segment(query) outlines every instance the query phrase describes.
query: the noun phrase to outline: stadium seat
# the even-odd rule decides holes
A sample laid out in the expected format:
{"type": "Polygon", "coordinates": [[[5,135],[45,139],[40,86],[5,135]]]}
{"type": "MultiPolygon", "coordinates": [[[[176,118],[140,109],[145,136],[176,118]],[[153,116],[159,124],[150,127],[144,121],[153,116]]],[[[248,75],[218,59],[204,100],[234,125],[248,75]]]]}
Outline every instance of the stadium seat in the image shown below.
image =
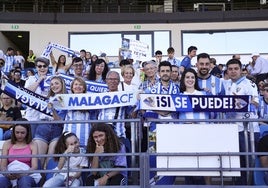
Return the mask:
{"type": "MultiPolygon", "coordinates": [[[[264,172],[262,171],[254,171],[254,184],[257,185],[266,185],[265,181],[264,180],[264,172]]],[[[268,134],[268,125],[260,125],[260,137],[262,137],[267,134],[268,134]]],[[[260,168],[261,166],[260,161],[258,157],[256,157],[255,162],[255,166],[256,168],[260,168]]]]}

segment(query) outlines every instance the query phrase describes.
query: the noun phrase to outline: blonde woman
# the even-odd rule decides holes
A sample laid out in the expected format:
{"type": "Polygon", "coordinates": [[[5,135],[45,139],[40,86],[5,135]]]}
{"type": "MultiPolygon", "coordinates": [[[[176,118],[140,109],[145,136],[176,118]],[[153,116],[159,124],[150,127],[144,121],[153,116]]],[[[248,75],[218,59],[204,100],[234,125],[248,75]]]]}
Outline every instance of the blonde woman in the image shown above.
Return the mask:
{"type": "Polygon", "coordinates": [[[135,71],[132,65],[126,65],[121,68],[121,75],[123,78],[123,83],[122,81],[119,85],[119,90],[126,91],[133,90],[137,91],[138,90],[138,86],[132,83],[132,81],[135,75],[135,71]]]}

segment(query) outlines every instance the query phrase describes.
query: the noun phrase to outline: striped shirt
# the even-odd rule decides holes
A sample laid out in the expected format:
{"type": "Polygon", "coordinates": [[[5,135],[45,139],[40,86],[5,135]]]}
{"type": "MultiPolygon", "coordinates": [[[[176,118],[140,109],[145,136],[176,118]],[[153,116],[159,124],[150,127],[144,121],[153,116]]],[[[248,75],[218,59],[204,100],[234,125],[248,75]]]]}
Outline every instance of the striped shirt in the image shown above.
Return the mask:
{"type": "Polygon", "coordinates": [[[5,73],[9,73],[13,68],[16,63],[14,56],[12,56],[4,55],[5,59],[5,64],[3,68],[2,69],[3,72],[5,73]]]}
{"type": "MultiPolygon", "coordinates": [[[[99,114],[98,117],[99,120],[108,120],[121,119],[119,120],[125,119],[125,115],[126,107],[118,107],[118,115],[116,118],[116,112],[117,108],[116,107],[114,108],[109,108],[101,109],[99,114]]],[[[116,134],[119,138],[121,137],[126,138],[126,134],[125,131],[126,131],[124,122],[120,122],[114,123],[111,122],[111,123],[116,134]]],[[[106,122],[109,123],[109,121],[106,122]]]]}
{"type": "Polygon", "coordinates": [[[205,90],[207,91],[208,89],[210,94],[211,93],[213,95],[224,95],[225,91],[224,90],[223,83],[221,79],[215,76],[211,75],[208,77],[209,78],[203,79],[199,77],[198,78],[198,84],[200,88],[205,90]]]}
{"type": "Polygon", "coordinates": [[[259,118],[264,119],[268,119],[268,103],[265,101],[263,96],[260,96],[258,111],[259,118]]]}
{"type": "MultiPolygon", "coordinates": [[[[89,123],[67,123],[65,124],[64,125],[63,132],[67,131],[76,134],[79,139],[80,142],[80,146],[85,147],[83,146],[87,146],[88,139],[91,128],[91,124],[89,123]]],[[[65,118],[66,121],[79,120],[90,120],[90,112],[87,110],[69,110],[65,118]]]]}
{"type": "MultiPolygon", "coordinates": [[[[184,119],[182,120],[189,119],[208,119],[209,117],[209,113],[205,112],[179,112],[179,119],[184,119]]],[[[184,92],[183,95],[206,95],[205,92],[200,91],[196,90],[192,93],[184,92]]],[[[207,123],[205,122],[200,122],[200,124],[207,123]]],[[[190,121],[189,123],[191,123],[190,121]]]]}

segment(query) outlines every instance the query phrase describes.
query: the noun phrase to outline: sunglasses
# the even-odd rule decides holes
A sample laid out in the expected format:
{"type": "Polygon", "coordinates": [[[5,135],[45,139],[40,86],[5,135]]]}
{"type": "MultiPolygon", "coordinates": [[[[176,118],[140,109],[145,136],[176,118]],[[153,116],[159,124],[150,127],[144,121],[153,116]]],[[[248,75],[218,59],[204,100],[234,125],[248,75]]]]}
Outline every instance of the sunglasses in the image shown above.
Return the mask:
{"type": "Polygon", "coordinates": [[[46,68],[47,68],[47,65],[37,65],[38,68],[43,68],[41,67],[46,68]]]}

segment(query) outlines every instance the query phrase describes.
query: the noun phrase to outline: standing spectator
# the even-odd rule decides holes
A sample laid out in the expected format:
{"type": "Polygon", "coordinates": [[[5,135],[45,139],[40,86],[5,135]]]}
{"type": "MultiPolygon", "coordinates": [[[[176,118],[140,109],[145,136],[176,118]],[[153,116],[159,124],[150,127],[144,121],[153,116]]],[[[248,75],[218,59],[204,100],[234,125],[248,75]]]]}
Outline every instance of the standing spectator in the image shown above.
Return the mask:
{"type": "Polygon", "coordinates": [[[119,86],[120,89],[118,90],[127,91],[132,90],[136,91],[138,90],[138,86],[133,83],[132,82],[133,78],[135,75],[135,71],[132,65],[126,65],[121,68],[121,76],[123,77],[123,81],[119,86]]]}
{"type": "Polygon", "coordinates": [[[145,75],[144,81],[140,84],[139,89],[141,92],[145,92],[146,89],[150,89],[149,90],[157,83],[159,79],[157,75],[157,68],[156,63],[152,61],[148,61],[143,64],[143,68],[145,75]]]}
{"type": "Polygon", "coordinates": [[[108,71],[109,71],[109,68],[106,62],[102,59],[97,59],[92,65],[89,71],[88,78],[88,80],[94,81],[100,83],[105,83],[106,76],[108,71]]]}
{"type": "Polygon", "coordinates": [[[22,76],[21,71],[17,70],[14,70],[14,80],[13,80],[15,84],[20,86],[23,87],[25,86],[25,80],[22,80],[21,78],[22,76]]]}
{"type": "Polygon", "coordinates": [[[28,54],[27,59],[24,66],[24,69],[31,68],[35,68],[35,61],[36,57],[33,51],[34,50],[29,50],[29,56],[28,54]]]}
{"type": "Polygon", "coordinates": [[[91,64],[92,66],[94,62],[95,64],[95,62],[98,58],[99,57],[95,54],[91,56],[91,64]]]}
{"type": "Polygon", "coordinates": [[[87,75],[89,72],[92,62],[91,63],[91,59],[92,55],[91,57],[91,52],[86,51],[88,52],[86,52],[85,61],[85,72],[84,73],[87,78],[89,76],[87,75]]]}
{"type": "MultiPolygon", "coordinates": [[[[120,155],[118,156],[97,156],[89,157],[89,161],[91,168],[114,168],[114,170],[104,171],[97,171],[99,172],[94,171],[87,177],[86,182],[86,186],[93,186],[116,185],[126,185],[126,171],[119,171],[115,168],[123,168],[127,167],[126,156],[124,155],[120,155]]],[[[91,154],[114,153],[118,153],[123,154],[126,152],[125,147],[120,141],[116,135],[113,130],[109,125],[103,123],[99,123],[94,125],[90,133],[87,146],[87,153],[91,154]]]]}
{"type": "MultiPolygon", "coordinates": [[[[49,60],[43,57],[38,57],[40,58],[36,58],[35,61],[37,72],[34,76],[31,76],[26,80],[25,84],[25,88],[26,88],[35,93],[45,97],[48,95],[49,87],[49,86],[45,81],[47,78],[48,72],[49,60]]],[[[40,116],[41,112],[29,107],[27,107],[26,110],[25,114],[25,118],[29,121],[35,121],[40,120],[40,116]]],[[[37,125],[38,124],[33,124],[31,125],[32,133],[32,137],[34,137],[37,125]]]]}
{"type": "MultiPolygon", "coordinates": [[[[0,77],[1,79],[4,78],[8,79],[8,76],[3,72],[3,68],[5,64],[5,59],[4,55],[0,55],[0,77]]],[[[0,85],[1,87],[1,82],[0,85]]]]}
{"type": "Polygon", "coordinates": [[[162,51],[158,50],[155,52],[155,60],[157,67],[158,65],[162,60],[162,51]]]}
{"type": "MultiPolygon", "coordinates": [[[[170,62],[166,61],[161,61],[158,67],[158,73],[160,77],[160,80],[152,87],[145,90],[145,93],[160,94],[173,94],[175,95],[180,93],[180,90],[178,86],[172,82],[170,78],[172,67],[170,62]]],[[[165,111],[164,111],[160,109],[152,112],[153,111],[148,111],[144,113],[144,117],[150,117],[150,115],[157,119],[157,118],[162,119],[177,119],[178,117],[177,112],[165,111]]],[[[152,185],[153,184],[161,184],[164,182],[170,182],[167,184],[173,184],[175,180],[175,176],[166,176],[159,178],[160,179],[156,178],[155,179],[156,175],[153,171],[150,175],[152,185]]],[[[154,122],[150,122],[150,134],[151,134],[149,142],[151,146],[149,150],[154,152],[156,148],[155,139],[153,139],[156,135],[156,123],[154,122]]],[[[150,160],[150,164],[153,169],[156,165],[156,156],[151,156],[150,160]]]]}
{"type": "Polygon", "coordinates": [[[173,47],[170,47],[167,49],[168,57],[167,61],[171,63],[171,65],[175,65],[179,67],[181,63],[180,62],[179,60],[175,58],[175,51],[173,47]]]}
{"type": "Polygon", "coordinates": [[[262,57],[261,57],[259,53],[253,53],[252,55],[252,59],[255,63],[254,67],[253,68],[253,69],[250,74],[256,77],[256,83],[257,83],[261,80],[263,80],[267,78],[268,74],[268,60],[262,57]]]}
{"type": "Polygon", "coordinates": [[[17,49],[16,54],[14,57],[16,62],[16,67],[20,67],[23,71],[24,70],[24,66],[25,60],[23,56],[22,57],[22,53],[19,49],[18,51],[17,49]]]}
{"type": "MultiPolygon", "coordinates": [[[[259,118],[262,119],[268,119],[268,83],[265,83],[264,85],[263,96],[260,97],[260,104],[258,110],[259,118]]],[[[259,140],[257,150],[259,152],[268,152],[268,135],[264,133],[263,137],[259,140]]],[[[257,156],[259,157],[261,165],[264,168],[268,168],[268,155],[261,155],[257,156]]],[[[264,179],[267,186],[268,184],[268,171],[265,171],[265,175],[264,179]]],[[[268,126],[268,122],[267,121],[265,122],[259,122],[259,125],[263,125],[268,126]]]]}
{"type": "MultiPolygon", "coordinates": [[[[79,120],[90,120],[91,115],[89,111],[90,110],[68,110],[67,114],[65,118],[66,123],[64,125],[63,129],[64,133],[66,131],[76,134],[80,141],[80,147],[81,145],[82,149],[85,149],[87,142],[89,133],[90,133],[91,128],[91,124],[89,123],[74,123],[70,121],[79,120]]],[[[87,91],[87,89],[85,81],[81,77],[77,77],[72,81],[71,86],[71,93],[76,94],[76,95],[79,94],[86,93],[87,91]]]]}
{"type": "MultiPolygon", "coordinates": [[[[132,83],[133,78],[135,74],[135,71],[132,65],[126,65],[121,68],[121,74],[123,78],[123,81],[119,83],[118,90],[121,91],[138,91],[138,86],[136,84],[132,83]]],[[[126,136],[130,141],[131,139],[131,127],[130,123],[125,123],[126,135],[126,136]]],[[[132,116],[127,113],[126,113],[124,118],[132,118],[132,116]]],[[[129,106],[127,111],[131,111],[134,107],[130,106],[129,106]]]]}
{"type": "MultiPolygon", "coordinates": [[[[194,69],[190,68],[185,70],[182,75],[181,80],[180,88],[183,95],[207,95],[207,92],[199,86],[197,74],[194,69]]],[[[210,119],[209,115],[211,115],[207,112],[179,112],[179,119],[184,119],[182,120],[189,119],[210,119]]],[[[205,177],[196,177],[188,176],[190,177],[185,177],[185,181],[187,185],[194,184],[192,185],[211,184],[211,178],[207,176],[205,177]]],[[[206,55],[208,54],[200,54],[199,57],[199,63],[202,64],[202,61],[207,62],[205,63],[208,67],[210,63],[209,59],[206,55]],[[201,55],[203,58],[205,59],[201,59],[201,55]]],[[[185,122],[188,123],[193,123],[191,122],[185,122]]],[[[200,123],[204,123],[206,122],[202,122],[200,123]]]]}
{"type": "MultiPolygon", "coordinates": [[[[57,187],[62,186],[69,187],[78,187],[83,185],[81,177],[82,172],[69,172],[69,174],[60,172],[61,173],[56,173],[53,177],[49,179],[44,183],[43,187],[57,187]]],[[[59,138],[59,139],[56,144],[55,150],[55,154],[79,154],[80,150],[79,146],[80,146],[78,137],[73,133],[69,132],[64,132],[59,138]]],[[[55,157],[55,160],[59,163],[55,170],[68,170],[66,169],[75,170],[80,169],[88,166],[88,161],[86,157],[80,156],[74,156],[70,157],[69,162],[68,159],[64,156],[60,156],[62,157],[55,157]]]]}
{"type": "Polygon", "coordinates": [[[216,76],[216,77],[221,78],[221,73],[222,73],[220,69],[219,68],[216,63],[216,59],[214,58],[210,58],[211,68],[210,74],[216,76]]]}
{"type": "MultiPolygon", "coordinates": [[[[22,74],[20,70],[15,69],[14,72],[13,80],[15,84],[19,86],[24,88],[25,84],[26,81],[21,79],[22,75],[22,74]]],[[[16,99],[15,104],[19,109],[23,109],[22,107],[22,103],[21,103],[17,100],[16,99]]]]}
{"type": "MultiPolygon", "coordinates": [[[[101,109],[99,113],[98,118],[100,120],[110,120],[125,119],[127,106],[126,108],[125,106],[122,107],[114,107],[101,109]]],[[[130,151],[130,143],[129,139],[126,138],[126,132],[125,123],[123,122],[115,122],[111,124],[116,134],[120,139],[123,144],[125,144],[127,151],[130,151]]],[[[109,92],[114,92],[118,91],[118,86],[120,82],[120,77],[118,72],[114,71],[109,71],[107,74],[106,78],[106,82],[108,86],[109,92]]]]}
{"type": "Polygon", "coordinates": [[[188,55],[184,57],[184,58],[181,62],[180,67],[179,65],[180,69],[180,74],[182,74],[184,70],[191,68],[192,64],[191,66],[191,62],[192,58],[196,56],[197,49],[198,48],[194,46],[190,46],[187,51],[188,55]]]}
{"type": "MultiPolygon", "coordinates": [[[[196,71],[194,69],[190,68],[191,69],[186,69],[183,73],[181,79],[180,89],[183,95],[206,95],[206,92],[199,87],[197,75],[196,71]]],[[[179,119],[184,119],[182,120],[189,119],[209,119],[209,117],[208,113],[204,112],[179,112],[179,119]]],[[[200,122],[203,123],[207,123],[205,122],[200,122]]],[[[188,122],[186,123],[190,123],[192,122],[188,122]]]]}
{"type": "Polygon", "coordinates": [[[235,54],[231,57],[234,59],[240,60],[241,59],[240,54],[235,54]]]}
{"type": "Polygon", "coordinates": [[[30,76],[34,76],[35,75],[35,71],[34,70],[30,68],[30,70],[29,68],[26,72],[26,75],[25,80],[27,80],[30,76]]]}
{"type": "Polygon", "coordinates": [[[179,87],[180,83],[180,80],[179,67],[175,66],[177,65],[172,65],[171,78],[171,79],[173,82],[174,83],[179,87]]]}
{"type": "MultiPolygon", "coordinates": [[[[263,88],[263,95],[261,96],[260,97],[259,105],[258,110],[258,114],[260,119],[268,119],[268,83],[264,83],[263,88]]],[[[267,125],[268,123],[268,122],[259,122],[260,125],[267,125]]]]}
{"type": "MultiPolygon", "coordinates": [[[[158,76],[157,75],[157,67],[155,62],[153,61],[149,61],[144,63],[143,64],[143,68],[145,75],[145,80],[141,83],[139,87],[139,91],[143,93],[146,91],[144,90],[151,90],[151,89],[159,80],[158,76]]],[[[143,132],[142,141],[142,151],[145,152],[147,151],[148,145],[148,132],[147,127],[143,127],[143,132]]]]}
{"type": "Polygon", "coordinates": [[[4,54],[5,60],[5,64],[3,68],[3,71],[7,76],[8,74],[14,67],[16,63],[14,56],[14,49],[12,47],[8,47],[5,56],[4,54]]]}
{"type": "Polygon", "coordinates": [[[56,61],[52,51],[51,50],[50,56],[53,69],[52,74],[53,75],[57,74],[58,73],[66,74],[72,65],[71,63],[67,64],[66,63],[66,56],[64,55],[60,55],[58,59],[58,61],[56,61]]]}
{"type": "Polygon", "coordinates": [[[72,64],[73,74],[70,74],[70,76],[76,77],[80,77],[84,78],[83,71],[84,66],[83,61],[80,57],[76,57],[72,60],[72,64]]]}
{"type": "MultiPolygon", "coordinates": [[[[255,83],[249,80],[245,77],[241,75],[242,69],[242,65],[240,61],[236,59],[231,59],[226,63],[228,75],[230,79],[225,86],[226,95],[246,95],[251,96],[250,112],[232,112],[226,113],[226,118],[231,119],[243,119],[248,118],[253,119],[257,119],[258,117],[256,110],[259,103],[257,87],[255,83]]],[[[249,140],[245,140],[243,122],[237,122],[239,134],[239,148],[241,153],[246,151],[245,145],[245,141],[250,142],[249,140]]],[[[254,132],[255,148],[256,148],[260,133],[259,126],[257,122],[251,121],[252,125],[252,128],[254,132]]],[[[247,185],[246,171],[241,171],[241,177],[235,179],[235,184],[240,185],[247,185]]],[[[245,156],[240,156],[241,167],[246,167],[246,161],[245,156]]],[[[249,132],[250,128],[249,126],[247,131],[248,135],[248,138],[250,138],[249,132]]],[[[251,147],[249,143],[249,152],[251,147]]]]}
{"type": "Polygon", "coordinates": [[[210,74],[211,67],[210,58],[209,54],[205,53],[201,53],[197,55],[197,63],[196,63],[198,79],[198,83],[200,88],[208,93],[212,94],[213,95],[224,95],[224,88],[222,82],[219,78],[215,76],[210,74]]]}
{"type": "MultiPolygon", "coordinates": [[[[12,171],[20,169],[21,171],[20,173],[12,174],[6,174],[2,177],[0,177],[0,184],[2,188],[8,188],[17,186],[18,188],[22,188],[37,187],[37,183],[39,182],[41,177],[40,173],[38,178],[34,179],[33,174],[29,174],[28,170],[37,170],[38,166],[38,159],[35,157],[31,157],[28,155],[36,155],[38,149],[36,143],[32,142],[31,126],[28,124],[14,124],[11,139],[5,141],[3,146],[2,155],[5,156],[9,156],[9,158],[3,158],[1,161],[1,171],[12,171]],[[19,155],[29,156],[24,158],[15,157],[19,155]],[[14,167],[11,169],[12,165],[14,167]]],[[[28,121],[22,117],[21,119],[17,119],[17,121],[28,121]]]]}
{"type": "MultiPolygon", "coordinates": [[[[40,115],[40,120],[43,121],[48,121],[52,123],[48,124],[44,124],[40,123],[41,125],[36,128],[36,132],[34,138],[33,138],[36,143],[37,143],[38,147],[38,154],[53,154],[54,152],[55,146],[57,142],[63,131],[63,124],[53,124],[53,121],[62,120],[64,120],[67,112],[66,110],[58,110],[54,109],[51,103],[48,103],[48,107],[52,112],[53,117],[43,114],[40,115]]],[[[51,78],[50,83],[50,88],[47,97],[51,99],[52,98],[57,94],[63,94],[67,93],[64,80],[60,77],[59,76],[55,76],[51,78]]],[[[43,158],[41,158],[41,166],[45,168],[46,162],[48,162],[48,157],[47,159],[43,158]]]]}
{"type": "Polygon", "coordinates": [[[86,50],[82,49],[80,51],[80,57],[83,61],[85,67],[86,52],[86,50]]]}

